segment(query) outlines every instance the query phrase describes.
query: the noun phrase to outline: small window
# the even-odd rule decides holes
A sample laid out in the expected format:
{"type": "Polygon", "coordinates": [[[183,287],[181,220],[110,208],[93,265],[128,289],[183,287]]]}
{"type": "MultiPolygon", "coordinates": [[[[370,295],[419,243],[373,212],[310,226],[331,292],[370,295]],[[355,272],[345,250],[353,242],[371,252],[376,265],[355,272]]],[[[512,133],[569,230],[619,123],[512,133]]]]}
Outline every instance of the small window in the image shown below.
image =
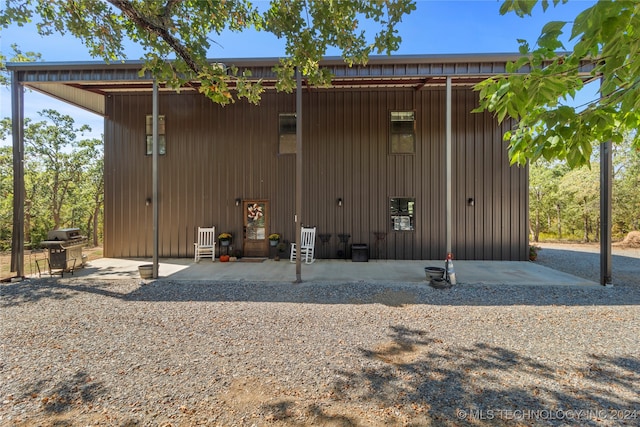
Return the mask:
{"type": "Polygon", "coordinates": [[[296,114],[279,114],[279,154],[296,154],[296,114]]]}
{"type": "Polygon", "coordinates": [[[415,113],[412,111],[392,111],[390,117],[390,154],[415,154],[415,113]]]}
{"type": "Polygon", "coordinates": [[[391,229],[395,231],[411,231],[415,230],[415,198],[390,198],[390,207],[391,229]]]}
{"type": "MultiPolygon", "coordinates": [[[[159,114],[158,119],[158,151],[159,155],[166,155],[165,123],[165,116],[159,114]]],[[[146,155],[153,155],[153,115],[146,115],[146,155]]]]}

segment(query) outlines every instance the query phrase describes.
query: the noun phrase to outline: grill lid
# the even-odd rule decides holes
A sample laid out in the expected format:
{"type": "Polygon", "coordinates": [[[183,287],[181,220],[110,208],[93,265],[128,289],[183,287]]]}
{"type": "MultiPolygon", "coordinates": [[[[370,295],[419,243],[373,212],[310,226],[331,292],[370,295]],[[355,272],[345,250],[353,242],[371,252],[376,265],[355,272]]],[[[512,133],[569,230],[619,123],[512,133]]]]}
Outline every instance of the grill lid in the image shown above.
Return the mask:
{"type": "Polygon", "coordinates": [[[62,229],[52,230],[47,233],[47,241],[63,241],[78,240],[84,238],[80,234],[80,228],[66,228],[62,229]]]}

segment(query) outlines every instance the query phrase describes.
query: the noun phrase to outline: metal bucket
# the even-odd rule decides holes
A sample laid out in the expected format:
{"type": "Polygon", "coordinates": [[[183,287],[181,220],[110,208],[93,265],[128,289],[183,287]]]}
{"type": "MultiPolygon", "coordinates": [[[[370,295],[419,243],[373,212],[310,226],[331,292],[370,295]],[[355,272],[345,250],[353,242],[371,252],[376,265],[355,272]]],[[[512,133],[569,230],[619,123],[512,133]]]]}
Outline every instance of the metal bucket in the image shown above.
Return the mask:
{"type": "Polygon", "coordinates": [[[153,264],[148,264],[144,265],[141,265],[138,267],[140,275],[142,279],[149,279],[153,278],[153,264]]]}

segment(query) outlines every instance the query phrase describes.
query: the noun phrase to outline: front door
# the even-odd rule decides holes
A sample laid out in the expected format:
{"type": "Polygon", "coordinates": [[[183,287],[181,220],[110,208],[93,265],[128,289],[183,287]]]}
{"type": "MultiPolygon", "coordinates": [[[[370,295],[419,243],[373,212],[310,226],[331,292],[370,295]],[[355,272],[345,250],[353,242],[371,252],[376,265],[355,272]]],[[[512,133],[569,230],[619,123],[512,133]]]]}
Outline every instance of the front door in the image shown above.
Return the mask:
{"type": "Polygon", "coordinates": [[[269,248],[268,243],[268,235],[269,211],[268,202],[263,200],[252,200],[243,201],[244,223],[243,250],[244,256],[251,257],[267,257],[269,248]]]}

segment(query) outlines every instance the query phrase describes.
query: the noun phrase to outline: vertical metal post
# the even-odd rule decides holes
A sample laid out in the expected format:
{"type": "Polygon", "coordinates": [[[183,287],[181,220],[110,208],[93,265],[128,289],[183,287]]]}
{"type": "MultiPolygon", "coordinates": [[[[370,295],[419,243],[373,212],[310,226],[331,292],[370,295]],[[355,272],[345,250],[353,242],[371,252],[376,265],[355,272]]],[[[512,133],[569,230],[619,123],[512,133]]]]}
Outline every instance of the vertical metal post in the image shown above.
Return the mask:
{"type": "Polygon", "coordinates": [[[600,144],[600,234],[601,238],[600,247],[600,281],[603,286],[612,285],[612,258],[611,247],[612,239],[611,235],[612,191],[612,153],[611,140],[600,144]]]}
{"type": "Polygon", "coordinates": [[[152,201],[153,223],[153,270],[152,268],[153,279],[158,278],[159,262],[158,264],[159,233],[159,215],[158,192],[158,161],[159,157],[158,142],[158,133],[159,129],[158,120],[158,85],[157,80],[153,79],[152,107],[152,201]]]}
{"type": "Polygon", "coordinates": [[[13,154],[13,225],[11,249],[11,271],[15,271],[18,277],[24,277],[24,240],[25,236],[24,225],[24,205],[25,197],[24,174],[24,90],[18,79],[18,71],[12,71],[11,84],[12,126],[13,154]]]}
{"type": "Polygon", "coordinates": [[[301,251],[300,245],[301,241],[302,198],[303,190],[303,168],[302,145],[302,82],[300,70],[296,67],[296,175],[295,210],[296,234],[295,238],[296,246],[296,283],[302,282],[301,273],[302,264],[300,255],[301,251]]]}
{"type": "Polygon", "coordinates": [[[446,250],[447,254],[452,252],[452,80],[451,76],[447,76],[446,81],[446,123],[445,127],[446,131],[445,152],[445,190],[446,194],[445,211],[445,215],[446,250]]]}

